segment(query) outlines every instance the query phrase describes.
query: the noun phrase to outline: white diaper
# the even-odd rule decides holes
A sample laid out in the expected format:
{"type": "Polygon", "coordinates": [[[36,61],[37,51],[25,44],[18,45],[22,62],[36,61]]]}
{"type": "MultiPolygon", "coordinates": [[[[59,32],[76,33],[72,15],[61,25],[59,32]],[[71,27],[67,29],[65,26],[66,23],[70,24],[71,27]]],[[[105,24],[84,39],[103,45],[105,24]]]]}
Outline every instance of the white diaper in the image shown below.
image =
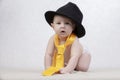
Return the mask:
{"type": "Polygon", "coordinates": [[[83,53],[90,53],[89,48],[84,44],[82,44],[83,48],[83,53]]]}

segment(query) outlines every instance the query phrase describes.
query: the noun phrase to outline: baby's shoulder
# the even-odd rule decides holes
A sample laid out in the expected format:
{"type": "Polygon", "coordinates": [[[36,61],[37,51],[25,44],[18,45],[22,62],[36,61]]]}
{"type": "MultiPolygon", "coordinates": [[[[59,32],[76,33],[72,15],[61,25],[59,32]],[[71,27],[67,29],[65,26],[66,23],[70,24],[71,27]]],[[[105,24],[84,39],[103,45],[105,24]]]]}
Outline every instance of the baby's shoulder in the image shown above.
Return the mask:
{"type": "Polygon", "coordinates": [[[77,37],[75,37],[75,39],[73,43],[79,43],[79,38],[77,37]]]}
{"type": "Polygon", "coordinates": [[[53,40],[54,40],[55,35],[51,35],[53,36],[49,36],[51,37],[48,39],[53,40]]]}
{"type": "Polygon", "coordinates": [[[81,45],[80,41],[78,37],[76,37],[72,45],[73,46],[82,46],[82,43],[81,45]]]}
{"type": "Polygon", "coordinates": [[[51,37],[50,35],[49,42],[48,44],[53,44],[54,42],[54,35],[52,35],[51,37]]]}

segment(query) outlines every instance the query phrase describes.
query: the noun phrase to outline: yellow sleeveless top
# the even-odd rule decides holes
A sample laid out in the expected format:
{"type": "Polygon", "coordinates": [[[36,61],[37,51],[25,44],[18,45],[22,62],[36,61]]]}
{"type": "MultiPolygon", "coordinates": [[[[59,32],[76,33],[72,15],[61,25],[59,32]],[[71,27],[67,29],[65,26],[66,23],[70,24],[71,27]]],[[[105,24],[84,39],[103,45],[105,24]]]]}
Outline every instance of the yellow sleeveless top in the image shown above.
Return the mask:
{"type": "Polygon", "coordinates": [[[67,46],[72,44],[74,41],[76,37],[76,35],[72,34],[71,35],[67,37],[67,39],[65,43],[61,45],[59,43],[58,35],[56,34],[54,38],[54,42],[56,49],[57,47],[57,52],[55,53],[54,54],[52,62],[52,64],[49,68],[44,71],[43,71],[42,75],[45,76],[50,76],[57,72],[62,68],[64,67],[64,53],[67,46]]]}

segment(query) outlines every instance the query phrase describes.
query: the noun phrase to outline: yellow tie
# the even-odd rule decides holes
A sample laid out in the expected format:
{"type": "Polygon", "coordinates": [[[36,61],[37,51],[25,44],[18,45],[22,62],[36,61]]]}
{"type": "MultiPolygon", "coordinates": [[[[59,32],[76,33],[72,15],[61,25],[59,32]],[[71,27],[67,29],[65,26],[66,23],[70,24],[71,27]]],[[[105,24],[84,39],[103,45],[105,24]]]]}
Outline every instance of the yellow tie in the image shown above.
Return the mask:
{"type": "Polygon", "coordinates": [[[73,43],[76,37],[76,35],[72,34],[69,36],[68,37],[65,43],[61,45],[59,45],[59,42],[58,35],[55,35],[54,41],[55,45],[55,46],[57,49],[57,53],[54,53],[54,54],[52,62],[52,66],[51,66],[47,69],[44,71],[43,71],[42,75],[45,76],[50,76],[59,71],[60,69],[64,67],[64,53],[67,46],[73,43]]]}

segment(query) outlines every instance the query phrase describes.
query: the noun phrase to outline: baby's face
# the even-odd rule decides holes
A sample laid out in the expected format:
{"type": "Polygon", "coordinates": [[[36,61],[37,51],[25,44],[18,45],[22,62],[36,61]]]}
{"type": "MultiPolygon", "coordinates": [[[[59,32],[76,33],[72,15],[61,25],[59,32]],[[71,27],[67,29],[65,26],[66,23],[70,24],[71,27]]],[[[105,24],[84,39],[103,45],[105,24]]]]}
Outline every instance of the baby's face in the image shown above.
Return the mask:
{"type": "Polygon", "coordinates": [[[74,29],[75,25],[69,18],[63,16],[57,15],[55,15],[53,20],[53,24],[52,22],[51,25],[53,28],[56,34],[57,34],[62,37],[66,37],[70,35],[74,29]]]}

